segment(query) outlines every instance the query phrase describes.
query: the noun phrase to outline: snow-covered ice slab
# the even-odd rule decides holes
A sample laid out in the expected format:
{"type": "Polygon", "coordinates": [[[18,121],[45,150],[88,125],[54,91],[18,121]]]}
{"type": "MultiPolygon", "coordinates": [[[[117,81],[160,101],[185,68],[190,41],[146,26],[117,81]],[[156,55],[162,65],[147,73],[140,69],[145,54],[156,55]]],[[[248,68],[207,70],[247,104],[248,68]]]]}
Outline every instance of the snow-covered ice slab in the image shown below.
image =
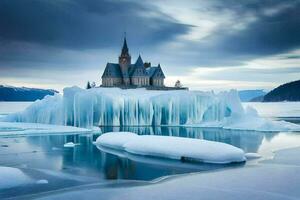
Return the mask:
{"type": "Polygon", "coordinates": [[[300,131],[300,125],[284,121],[275,121],[268,119],[267,119],[260,117],[255,109],[249,106],[244,109],[243,113],[236,113],[218,122],[204,122],[197,124],[187,124],[183,126],[192,127],[220,127],[225,129],[236,130],[250,130],[267,132],[290,131],[300,131]]]}
{"type": "Polygon", "coordinates": [[[27,184],[32,182],[31,178],[30,178],[21,171],[20,169],[16,168],[0,166],[0,190],[19,186],[22,185],[27,184]]]}
{"type": "Polygon", "coordinates": [[[209,163],[213,163],[220,164],[236,162],[242,162],[246,160],[244,151],[238,148],[228,144],[217,142],[188,138],[176,137],[164,136],[142,135],[140,136],[133,133],[127,132],[110,132],[102,135],[97,138],[96,143],[98,145],[125,151],[129,153],[147,156],[152,156],[159,157],[182,160],[191,160],[204,162],[209,163]]]}
{"type": "Polygon", "coordinates": [[[0,136],[22,135],[33,134],[43,134],[48,133],[46,134],[67,133],[87,133],[91,132],[91,130],[83,128],[79,128],[70,126],[52,125],[46,124],[30,123],[26,123],[6,122],[0,122],[0,136]]]}
{"type": "Polygon", "coordinates": [[[245,114],[239,117],[236,117],[232,116],[224,120],[223,124],[223,128],[228,129],[243,130],[247,130],[247,129],[251,130],[260,131],[300,131],[300,126],[296,124],[284,121],[274,121],[260,117],[255,109],[251,107],[247,107],[244,111],[245,114]]]}

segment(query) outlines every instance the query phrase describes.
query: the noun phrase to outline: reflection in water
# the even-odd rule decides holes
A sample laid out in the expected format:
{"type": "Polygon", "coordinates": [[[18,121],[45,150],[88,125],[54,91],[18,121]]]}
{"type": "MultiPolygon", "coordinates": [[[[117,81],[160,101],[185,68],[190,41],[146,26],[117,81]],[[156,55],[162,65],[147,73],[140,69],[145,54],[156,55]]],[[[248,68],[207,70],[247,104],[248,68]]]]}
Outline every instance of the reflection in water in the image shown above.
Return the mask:
{"type": "MultiPolygon", "coordinates": [[[[184,163],[172,160],[148,158],[136,156],[121,155],[117,156],[111,153],[107,153],[98,149],[93,143],[99,135],[48,135],[46,136],[30,136],[25,138],[29,149],[35,146],[43,149],[44,154],[43,157],[39,157],[39,167],[44,164],[48,168],[48,162],[59,159],[52,159],[59,157],[61,160],[58,170],[75,175],[79,175],[96,177],[103,181],[106,179],[124,179],[149,180],[163,176],[175,174],[199,171],[204,171],[226,167],[235,165],[220,165],[192,163],[184,163]],[[64,148],[63,145],[67,142],[72,142],[80,144],[72,148],[64,148]]],[[[197,128],[175,127],[101,127],[102,133],[113,131],[128,131],[142,134],[163,135],[196,138],[227,143],[241,148],[247,152],[257,152],[257,151],[266,135],[265,133],[250,131],[234,131],[215,128],[197,128]]],[[[278,133],[267,133],[268,139],[273,137],[278,133]]],[[[32,167],[36,167],[32,162],[32,167]]]]}

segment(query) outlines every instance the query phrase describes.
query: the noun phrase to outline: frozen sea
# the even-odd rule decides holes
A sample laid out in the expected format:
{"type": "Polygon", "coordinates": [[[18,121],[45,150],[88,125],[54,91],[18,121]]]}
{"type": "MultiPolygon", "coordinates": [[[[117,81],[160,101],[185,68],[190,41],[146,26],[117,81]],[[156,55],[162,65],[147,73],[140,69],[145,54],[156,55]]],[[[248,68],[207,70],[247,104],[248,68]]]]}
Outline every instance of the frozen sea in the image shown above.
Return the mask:
{"type": "MultiPolygon", "coordinates": [[[[211,174],[209,172],[227,172],[227,171],[240,173],[240,169],[247,169],[271,159],[276,156],[276,152],[286,149],[295,148],[300,146],[300,132],[267,132],[226,130],[217,128],[166,127],[132,127],[128,126],[126,127],[101,127],[101,133],[113,131],[128,131],[140,134],[146,134],[176,136],[202,139],[227,143],[243,149],[245,152],[261,154],[262,158],[251,160],[243,164],[234,164],[220,165],[183,162],[164,159],[148,158],[140,156],[133,156],[129,158],[119,157],[115,155],[103,152],[96,147],[93,143],[99,135],[99,133],[74,134],[54,134],[22,135],[0,136],[0,167],[9,167],[13,169],[17,169],[24,176],[22,184],[16,185],[13,187],[0,188],[0,199],[3,198],[15,197],[21,199],[29,199],[35,197],[40,197],[61,191],[79,188],[112,188],[117,185],[134,187],[138,185],[159,184],[167,177],[173,177],[170,175],[185,174],[193,172],[204,174],[211,174]],[[69,142],[75,143],[73,146],[63,146],[69,142]]],[[[300,102],[283,102],[281,103],[245,103],[244,105],[250,105],[257,109],[258,113],[262,116],[269,118],[284,120],[300,124],[300,102]]],[[[0,102],[0,117],[10,113],[20,111],[30,104],[30,102],[0,102]]]]}

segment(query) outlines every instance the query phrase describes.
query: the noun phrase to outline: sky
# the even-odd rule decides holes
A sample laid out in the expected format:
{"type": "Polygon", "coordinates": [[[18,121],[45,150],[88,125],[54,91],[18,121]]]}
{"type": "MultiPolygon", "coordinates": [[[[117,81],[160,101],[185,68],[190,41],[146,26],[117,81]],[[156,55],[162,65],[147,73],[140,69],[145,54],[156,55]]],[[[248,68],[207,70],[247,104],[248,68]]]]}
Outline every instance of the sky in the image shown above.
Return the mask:
{"type": "Polygon", "coordinates": [[[177,80],[191,89],[208,91],[213,90],[218,91],[232,89],[262,89],[269,90],[281,84],[300,79],[300,0],[245,0],[241,1],[231,0],[142,0],[123,0],[119,1],[107,0],[59,0],[55,1],[39,0],[0,0],[0,84],[55,89],[61,91],[65,87],[76,85],[84,87],[88,81],[95,81],[98,86],[101,82],[101,76],[107,62],[117,62],[121,49],[125,31],[131,56],[134,63],[140,53],[144,61],[149,61],[154,65],[160,63],[166,76],[166,85],[173,86],[177,80]]]}

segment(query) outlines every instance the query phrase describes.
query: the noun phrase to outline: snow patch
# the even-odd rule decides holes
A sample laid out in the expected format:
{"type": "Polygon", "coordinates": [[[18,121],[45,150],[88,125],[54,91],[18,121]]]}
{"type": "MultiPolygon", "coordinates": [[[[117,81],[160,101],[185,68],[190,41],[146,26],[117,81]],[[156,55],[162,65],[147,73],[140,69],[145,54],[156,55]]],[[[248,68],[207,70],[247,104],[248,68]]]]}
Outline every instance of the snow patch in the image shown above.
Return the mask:
{"type": "Polygon", "coordinates": [[[52,125],[47,124],[29,123],[22,123],[4,122],[0,122],[0,136],[22,135],[31,134],[42,134],[49,133],[53,134],[58,133],[88,133],[92,131],[88,129],[74,127],[70,126],[52,125]]]}
{"type": "Polygon", "coordinates": [[[217,142],[189,138],[162,136],[145,135],[139,136],[134,133],[126,132],[109,132],[111,133],[106,133],[98,137],[95,144],[102,146],[127,151],[125,152],[146,156],[150,156],[174,159],[181,160],[189,160],[220,164],[236,162],[242,162],[246,160],[243,150],[228,144],[217,142]]]}

